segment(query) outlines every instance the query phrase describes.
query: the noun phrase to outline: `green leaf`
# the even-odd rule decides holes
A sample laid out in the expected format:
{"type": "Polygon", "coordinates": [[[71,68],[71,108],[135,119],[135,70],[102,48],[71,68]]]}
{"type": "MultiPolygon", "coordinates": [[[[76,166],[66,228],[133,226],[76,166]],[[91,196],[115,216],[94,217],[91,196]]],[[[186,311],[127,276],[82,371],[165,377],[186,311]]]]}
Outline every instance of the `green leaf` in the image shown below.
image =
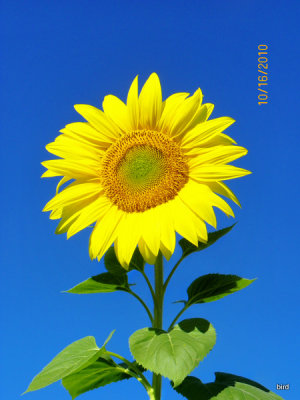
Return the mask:
{"type": "Polygon", "coordinates": [[[100,358],[92,364],[87,367],[64,378],[63,378],[62,382],[63,386],[67,389],[72,397],[72,400],[81,394],[86,392],[106,385],[115,382],[131,378],[128,367],[124,364],[116,364],[111,359],[100,358]]]}
{"type": "Polygon", "coordinates": [[[129,271],[131,270],[135,270],[142,271],[144,268],[145,262],[138,248],[136,248],[134,252],[131,260],[129,266],[129,271]]]}
{"type": "Polygon", "coordinates": [[[77,372],[93,363],[101,356],[105,355],[105,346],[114,332],[112,332],[106,340],[101,348],[97,347],[94,337],[90,336],[84,338],[74,342],[61,351],[39,374],[35,376],[25,392],[35,391],[51,384],[73,373],[77,372]]]}
{"type": "Polygon", "coordinates": [[[230,231],[236,224],[233,224],[232,226],[219,230],[215,232],[208,233],[208,238],[207,243],[198,242],[198,246],[194,245],[184,238],[179,241],[179,245],[181,246],[182,252],[182,257],[184,258],[190,254],[196,252],[203,250],[215,243],[215,242],[230,231]]]}
{"type": "Polygon", "coordinates": [[[105,255],[104,259],[105,269],[112,274],[119,275],[123,275],[127,273],[127,272],[131,270],[143,270],[144,266],[145,263],[143,258],[138,249],[137,247],[135,251],[134,252],[132,258],[129,265],[128,271],[127,270],[122,267],[117,258],[113,246],[108,249],[108,250],[105,255]]]}
{"type": "Polygon", "coordinates": [[[197,378],[190,376],[185,379],[180,385],[174,389],[189,400],[246,400],[284,400],[280,396],[270,391],[258,383],[242,377],[225,373],[215,373],[216,377],[215,382],[204,384],[197,378]]]}
{"type": "Polygon", "coordinates": [[[218,300],[228,295],[238,291],[246,287],[252,283],[255,279],[252,280],[241,278],[235,275],[211,274],[207,274],[196,279],[192,283],[187,289],[188,299],[188,304],[190,305],[209,302],[218,300]]]}
{"type": "Polygon", "coordinates": [[[108,273],[103,273],[88,279],[82,282],[70,289],[64,292],[79,294],[100,293],[105,293],[117,291],[128,291],[129,287],[127,278],[127,274],[119,275],[115,275],[111,273],[107,272],[108,273]]]}
{"type": "Polygon", "coordinates": [[[114,248],[113,246],[109,248],[105,254],[104,259],[104,263],[105,267],[109,273],[116,275],[121,275],[121,276],[127,273],[129,271],[127,271],[122,267],[117,258],[115,254],[114,248]]]}
{"type": "Polygon", "coordinates": [[[214,346],[216,339],[216,334],[214,329],[210,323],[203,319],[186,319],[175,326],[168,332],[162,330],[151,328],[145,328],[137,331],[130,337],[129,341],[131,353],[138,363],[147,369],[157,374],[160,374],[174,381],[175,386],[180,384],[183,380],[199,363],[209,352],[214,346]]]}

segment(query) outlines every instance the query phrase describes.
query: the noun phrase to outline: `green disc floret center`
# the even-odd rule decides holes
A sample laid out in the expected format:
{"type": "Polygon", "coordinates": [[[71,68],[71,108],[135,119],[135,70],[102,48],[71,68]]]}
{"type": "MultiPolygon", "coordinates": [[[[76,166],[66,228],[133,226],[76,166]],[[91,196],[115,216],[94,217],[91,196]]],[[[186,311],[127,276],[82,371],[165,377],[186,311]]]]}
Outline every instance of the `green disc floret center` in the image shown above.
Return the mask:
{"type": "Polygon", "coordinates": [[[136,190],[139,187],[144,187],[146,188],[153,185],[161,179],[165,172],[165,164],[163,154],[158,150],[152,147],[143,145],[139,145],[129,149],[121,162],[119,166],[119,177],[126,185],[130,189],[136,190]]]}

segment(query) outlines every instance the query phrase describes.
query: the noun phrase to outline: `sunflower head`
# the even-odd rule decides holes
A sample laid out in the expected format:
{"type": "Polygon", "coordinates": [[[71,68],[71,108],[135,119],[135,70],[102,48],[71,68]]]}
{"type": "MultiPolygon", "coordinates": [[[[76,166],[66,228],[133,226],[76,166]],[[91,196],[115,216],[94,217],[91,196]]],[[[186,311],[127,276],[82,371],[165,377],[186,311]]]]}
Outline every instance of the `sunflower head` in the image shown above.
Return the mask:
{"type": "Polygon", "coordinates": [[[163,101],[159,77],[153,72],[138,94],[138,76],[134,80],[129,90],[126,104],[113,95],[105,96],[102,110],[88,105],[76,105],[75,109],[88,122],[77,122],[66,125],[54,142],[47,145],[46,150],[60,158],[41,163],[48,169],[42,177],[61,176],[56,195],[45,206],[44,211],[51,211],[50,218],[60,220],[55,233],[66,233],[69,237],[94,223],[90,238],[89,249],[91,258],[99,260],[113,243],[119,262],[127,268],[137,245],[146,262],[153,264],[160,250],[168,260],[174,252],[177,233],[195,245],[207,240],[206,222],[216,228],[216,219],[213,207],[217,207],[230,217],[234,215],[229,205],[220,195],[239,203],[236,197],[223,181],[247,175],[249,171],[227,164],[248,153],[246,149],[236,145],[235,141],[222,132],[235,121],[229,116],[208,120],[213,108],[212,104],[202,104],[202,93],[199,88],[191,97],[188,93],[175,93],[163,101]],[[67,183],[64,189],[59,191],[62,185],[67,183]]]}

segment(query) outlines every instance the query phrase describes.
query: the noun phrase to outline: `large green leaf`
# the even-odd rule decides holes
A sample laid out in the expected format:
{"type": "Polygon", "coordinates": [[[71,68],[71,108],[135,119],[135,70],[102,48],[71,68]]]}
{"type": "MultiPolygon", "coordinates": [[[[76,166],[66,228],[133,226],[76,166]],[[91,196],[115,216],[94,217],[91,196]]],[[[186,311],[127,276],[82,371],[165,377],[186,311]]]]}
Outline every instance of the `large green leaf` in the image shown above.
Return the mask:
{"type": "Polygon", "coordinates": [[[190,376],[185,379],[180,385],[174,389],[189,400],[246,400],[284,400],[280,396],[270,391],[261,385],[251,380],[234,375],[225,373],[215,373],[216,377],[215,382],[204,384],[197,378],[190,376]]]}
{"type": "Polygon", "coordinates": [[[188,319],[182,321],[168,332],[162,330],[150,328],[145,328],[137,331],[130,337],[129,341],[131,353],[138,363],[147,369],[157,374],[160,374],[170,379],[177,385],[190,373],[209,352],[215,344],[216,338],[215,330],[209,322],[203,319],[188,319]]]}
{"type": "Polygon", "coordinates": [[[104,257],[104,264],[107,271],[113,274],[118,275],[122,275],[127,273],[128,271],[133,270],[143,270],[145,262],[137,247],[134,252],[128,268],[128,270],[124,269],[119,262],[116,256],[113,245],[112,247],[109,248],[104,257]]]}
{"type": "Polygon", "coordinates": [[[122,275],[117,275],[107,272],[92,277],[82,282],[70,289],[65,292],[78,294],[101,293],[105,293],[117,291],[128,291],[129,287],[126,273],[122,275]]]}
{"type": "Polygon", "coordinates": [[[229,232],[235,225],[234,223],[232,226],[219,230],[215,232],[208,233],[208,238],[207,243],[198,242],[198,246],[194,245],[184,238],[179,241],[179,245],[181,246],[182,252],[182,257],[184,258],[190,254],[196,252],[203,250],[215,243],[217,240],[229,232]]]}
{"type": "Polygon", "coordinates": [[[246,287],[252,283],[255,279],[252,280],[241,278],[235,275],[211,274],[207,274],[196,279],[192,283],[187,289],[188,299],[187,303],[190,305],[200,303],[204,303],[218,300],[230,294],[240,290],[246,287]]]}
{"type": "Polygon", "coordinates": [[[63,378],[62,382],[63,386],[67,389],[72,397],[72,400],[81,394],[108,384],[122,380],[130,378],[131,376],[128,372],[127,367],[123,364],[116,364],[111,360],[103,358],[100,358],[92,364],[87,367],[64,378],[63,378]]]}
{"type": "Polygon", "coordinates": [[[101,356],[105,353],[105,346],[110,339],[113,333],[112,332],[107,339],[101,348],[97,347],[94,337],[89,336],[72,343],[63,350],[46,366],[43,369],[39,374],[35,376],[27,389],[25,393],[28,392],[37,390],[49,385],[63,378],[84,368],[93,363],[101,356]]]}

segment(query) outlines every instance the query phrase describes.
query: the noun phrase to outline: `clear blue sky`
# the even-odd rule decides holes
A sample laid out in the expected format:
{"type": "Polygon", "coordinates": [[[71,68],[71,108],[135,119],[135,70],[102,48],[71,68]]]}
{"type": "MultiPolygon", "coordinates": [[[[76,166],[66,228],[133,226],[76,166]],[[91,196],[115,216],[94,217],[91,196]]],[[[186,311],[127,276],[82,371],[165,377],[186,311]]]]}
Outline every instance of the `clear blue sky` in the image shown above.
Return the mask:
{"type": "MultiPolygon", "coordinates": [[[[298,234],[299,134],[297,127],[299,109],[298,76],[299,56],[297,43],[299,8],[298,1],[139,1],[135,0],[121,1],[2,1],[0,26],[2,39],[1,84],[1,225],[1,399],[17,400],[34,375],[69,343],[88,335],[94,335],[99,346],[113,328],[117,330],[108,348],[129,357],[128,338],[133,332],[147,324],[142,308],[128,295],[122,293],[80,296],[60,293],[90,276],[104,271],[103,263],[91,262],[88,255],[88,230],[67,241],[65,236],[55,236],[55,225],[41,209],[55,191],[55,180],[40,180],[43,168],[39,163],[49,157],[44,146],[54,139],[65,124],[80,120],[72,106],[77,103],[85,103],[100,107],[103,97],[110,93],[125,99],[131,81],[137,73],[143,83],[151,72],[157,72],[161,79],[164,97],[178,91],[192,92],[201,86],[207,102],[215,103],[213,117],[232,116],[237,122],[227,132],[249,150],[249,155],[236,164],[253,171],[252,175],[232,182],[231,187],[238,195],[243,208],[234,207],[238,224],[228,236],[200,255],[191,256],[176,274],[166,297],[166,322],[180,309],[173,301],[184,298],[186,287],[199,275],[210,272],[231,273],[247,278],[259,278],[250,287],[218,302],[195,306],[187,312],[186,317],[204,317],[211,321],[218,333],[217,344],[211,353],[193,374],[207,382],[213,380],[214,371],[229,372],[255,380],[276,392],[276,383],[290,383],[290,392],[280,393],[287,400],[300,398],[299,380],[297,374],[297,332],[299,328],[298,310],[299,254],[298,234]],[[269,45],[269,104],[258,107],[257,102],[257,47],[260,43],[269,45]]],[[[146,399],[143,389],[132,380],[107,386],[81,396],[81,400],[106,399],[146,399]]],[[[58,382],[38,392],[26,394],[28,400],[62,400],[71,398],[58,382]]],[[[132,273],[131,281],[137,283],[141,293],[150,301],[141,277],[132,273]]],[[[165,383],[163,399],[172,400],[181,398],[165,383]]],[[[233,223],[218,214],[219,229],[233,223]]],[[[172,262],[180,256],[177,250],[172,262]]]]}

